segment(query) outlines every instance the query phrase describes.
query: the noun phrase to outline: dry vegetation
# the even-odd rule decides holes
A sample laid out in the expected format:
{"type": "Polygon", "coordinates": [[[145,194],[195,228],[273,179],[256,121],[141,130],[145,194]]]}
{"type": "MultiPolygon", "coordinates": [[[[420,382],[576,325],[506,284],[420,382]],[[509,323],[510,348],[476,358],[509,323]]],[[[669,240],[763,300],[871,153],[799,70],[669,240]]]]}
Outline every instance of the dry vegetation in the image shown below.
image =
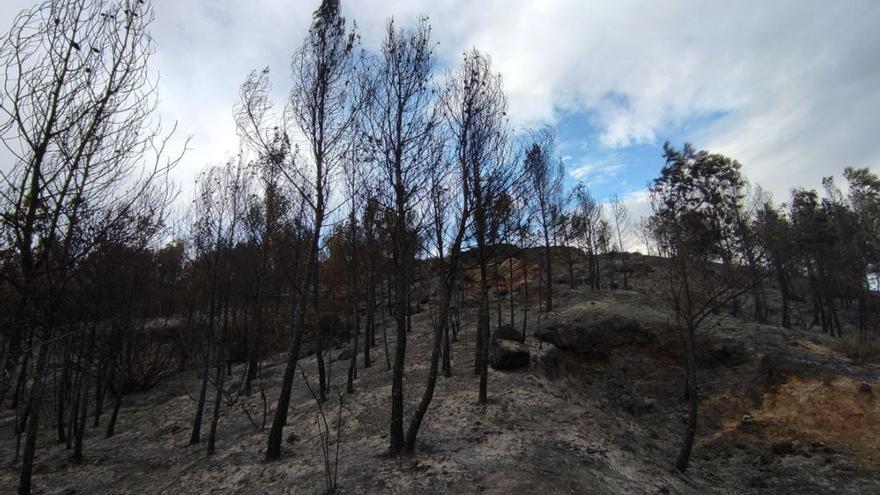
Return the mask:
{"type": "MultiPolygon", "coordinates": [[[[532,357],[529,367],[519,371],[490,371],[492,390],[487,404],[479,405],[472,366],[475,303],[468,303],[463,331],[453,349],[453,377],[440,379],[416,456],[397,459],[386,456],[388,373],[380,354],[375,366],[359,371],[355,394],[345,397],[340,431],[338,484],[340,493],[415,493],[543,491],[549,493],[788,493],[794,490],[866,493],[880,488],[877,471],[880,448],[877,430],[880,369],[874,364],[857,364],[807,334],[723,317],[700,343],[705,352],[699,376],[704,385],[696,458],[687,475],[672,474],[669,463],[678,443],[686,402],[681,399],[683,373],[679,333],[667,324],[671,315],[649,301],[663,281],[658,269],[652,276],[633,279],[634,290],[595,291],[558,284],[557,310],[530,324],[527,345],[532,357]],[[576,347],[560,351],[533,336],[535,330],[566,325],[582,329],[611,315],[637,322],[639,337],[598,332],[588,346],[604,347],[608,357],[581,354],[576,347]],[[782,352],[809,362],[803,377],[781,364],[777,367],[793,374],[772,383],[763,379],[768,357],[782,352]]],[[[186,371],[152,389],[129,396],[120,414],[119,434],[106,440],[99,430],[88,428],[88,457],[83,465],[70,464],[68,450],[46,438],[34,472],[43,493],[160,493],[217,491],[227,493],[318,493],[325,490],[316,404],[301,380],[296,383],[281,461],[268,463],[262,460],[265,433],[256,430],[242,410],[258,416],[262,405],[257,395],[237,399],[220,418],[217,454],[206,459],[200,447],[188,445],[189,423],[198,389],[198,378],[186,371]]],[[[430,351],[430,309],[436,302],[432,299],[414,319],[406,370],[406,410],[415,406],[430,351]]],[[[337,395],[344,392],[346,362],[335,359],[344,349],[329,352],[330,387],[325,408],[335,443],[337,395]]],[[[284,358],[276,354],[262,368],[268,396],[275,396],[284,358]]],[[[16,470],[6,467],[0,485],[4,491],[15,489],[16,470]]],[[[314,355],[299,362],[314,387],[316,364],[314,355]]],[[[1,451],[13,451],[14,436],[6,435],[1,451]]],[[[239,376],[242,365],[235,365],[232,376],[239,376]]],[[[640,258],[655,267],[658,259],[640,258]]]]}
{"type": "Polygon", "coordinates": [[[47,0],[20,14],[0,46],[5,79],[0,92],[0,141],[15,155],[0,180],[0,492],[39,493],[373,493],[510,492],[583,493],[880,492],[877,419],[880,244],[880,179],[868,169],[845,169],[846,195],[827,177],[822,193],[798,189],[779,206],[743,176],[737,160],[707,151],[664,144],[663,165],[649,189],[651,216],[634,220],[621,197],[596,198],[584,180],[567,188],[553,128],[514,130],[502,79],[488,54],[471,48],[451,70],[439,70],[431,24],[424,18],[403,26],[390,19],[377,46],[361,47],[356,24],[345,19],[339,0],[321,0],[291,61],[286,101],[274,103],[269,68],[247,75],[233,111],[241,153],[198,174],[188,211],[176,212],[177,189],[168,175],[182,157],[167,148],[174,135],[159,126],[157,84],[152,70],[154,3],[142,0],[47,0]],[[652,256],[629,253],[636,236],[652,256]]]}

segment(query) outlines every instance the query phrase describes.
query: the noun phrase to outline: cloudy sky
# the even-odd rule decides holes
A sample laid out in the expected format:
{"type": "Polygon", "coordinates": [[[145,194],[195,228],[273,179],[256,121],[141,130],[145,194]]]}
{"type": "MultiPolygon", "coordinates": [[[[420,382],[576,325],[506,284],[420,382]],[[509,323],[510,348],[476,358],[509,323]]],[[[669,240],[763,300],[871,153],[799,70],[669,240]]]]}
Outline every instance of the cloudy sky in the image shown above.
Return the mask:
{"type": "MultiPolygon", "coordinates": [[[[880,167],[880,0],[792,1],[717,1],[457,0],[343,0],[344,16],[357,22],[365,49],[376,47],[386,20],[392,16],[404,24],[423,14],[431,19],[441,67],[454,67],[464,50],[474,46],[491,54],[496,69],[503,74],[513,121],[517,128],[546,124],[555,125],[570,184],[584,179],[601,198],[615,192],[630,196],[636,208],[641,191],[662,165],[662,144],[668,140],[679,147],[684,141],[738,158],[748,176],[784,202],[792,185],[818,187],[822,176],[839,175],[845,166],[880,167]]],[[[165,119],[177,120],[183,133],[192,135],[191,149],[176,177],[190,185],[196,172],[207,164],[219,162],[238,149],[231,112],[241,83],[250,70],[270,67],[278,101],[286,96],[289,56],[303,38],[317,0],[154,0],[157,16],[154,33],[159,49],[154,61],[160,75],[161,110],[165,119]]],[[[9,27],[14,12],[33,4],[23,0],[4,0],[0,24],[9,27]]]]}

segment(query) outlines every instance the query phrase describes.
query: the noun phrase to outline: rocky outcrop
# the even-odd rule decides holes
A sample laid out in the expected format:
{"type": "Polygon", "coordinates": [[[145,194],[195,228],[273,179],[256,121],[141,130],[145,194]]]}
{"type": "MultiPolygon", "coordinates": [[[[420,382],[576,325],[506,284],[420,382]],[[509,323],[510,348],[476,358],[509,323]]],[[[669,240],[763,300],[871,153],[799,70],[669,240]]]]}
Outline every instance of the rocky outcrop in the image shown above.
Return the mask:
{"type": "Polygon", "coordinates": [[[530,360],[530,353],[527,347],[517,342],[506,340],[497,340],[493,342],[490,357],[490,365],[497,370],[514,370],[528,367],[530,360]]]}
{"type": "Polygon", "coordinates": [[[565,322],[549,322],[534,332],[535,337],[544,342],[552,343],[561,350],[573,352],[583,357],[595,359],[607,359],[613,349],[631,346],[643,346],[652,342],[656,336],[637,320],[620,315],[612,314],[597,314],[583,319],[565,322]]]}
{"type": "Polygon", "coordinates": [[[522,331],[521,332],[511,325],[506,324],[501,326],[496,329],[493,335],[493,340],[506,340],[510,341],[521,342],[523,337],[522,331]]]}

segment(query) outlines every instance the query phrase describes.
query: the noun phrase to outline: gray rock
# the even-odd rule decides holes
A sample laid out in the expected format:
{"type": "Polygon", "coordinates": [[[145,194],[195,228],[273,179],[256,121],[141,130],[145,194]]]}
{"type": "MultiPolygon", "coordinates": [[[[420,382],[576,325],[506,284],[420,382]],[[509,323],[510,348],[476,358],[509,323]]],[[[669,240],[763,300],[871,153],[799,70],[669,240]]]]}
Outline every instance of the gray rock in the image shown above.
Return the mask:
{"type": "Polygon", "coordinates": [[[521,342],[523,336],[521,332],[511,325],[507,324],[501,326],[497,328],[493,334],[493,340],[506,340],[510,341],[521,342]]]}
{"type": "Polygon", "coordinates": [[[530,354],[527,348],[517,342],[506,340],[498,340],[493,343],[490,355],[490,360],[489,364],[496,370],[513,370],[528,367],[530,360],[530,354]]]}
{"type": "Polygon", "coordinates": [[[646,345],[654,339],[654,335],[646,329],[637,320],[618,315],[599,314],[589,321],[551,322],[545,326],[536,330],[534,334],[540,341],[552,343],[562,350],[571,351],[588,358],[601,359],[607,359],[610,355],[611,350],[615,348],[646,345]]]}

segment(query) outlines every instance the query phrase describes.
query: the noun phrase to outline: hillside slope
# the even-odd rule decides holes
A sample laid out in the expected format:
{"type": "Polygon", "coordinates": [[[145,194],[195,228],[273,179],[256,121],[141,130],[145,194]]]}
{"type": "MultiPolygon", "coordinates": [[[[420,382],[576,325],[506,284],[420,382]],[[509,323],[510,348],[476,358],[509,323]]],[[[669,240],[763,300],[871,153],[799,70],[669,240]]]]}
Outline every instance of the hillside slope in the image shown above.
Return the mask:
{"type": "MultiPolygon", "coordinates": [[[[381,329],[372,367],[360,370],[353,395],[344,395],[347,360],[331,362],[331,398],[324,406],[334,439],[339,398],[343,397],[338,479],[340,493],[760,493],[880,493],[880,370],[874,365],[857,365],[828,348],[811,334],[722,317],[712,323],[700,341],[701,410],[694,459],[686,476],[670,471],[682,434],[685,408],[680,337],[659,307],[655,284],[635,278],[632,290],[598,291],[557,284],[556,310],[537,319],[532,311],[526,344],[532,354],[529,367],[515,371],[489,370],[489,404],[477,405],[477,377],[473,373],[474,308],[469,310],[458,342],[453,345],[453,377],[440,377],[433,402],[424,423],[416,456],[398,459],[386,457],[391,372],[386,370],[381,329]]],[[[198,379],[186,372],[145,393],[126,397],[115,437],[103,439],[103,429],[88,429],[85,464],[73,465],[46,422],[37,454],[34,483],[38,493],[321,493],[325,487],[316,406],[300,375],[295,384],[282,461],[263,462],[266,432],[258,430],[264,407],[259,393],[223,405],[216,454],[207,459],[203,446],[187,446],[198,379]]],[[[422,392],[430,351],[430,316],[426,311],[414,316],[408,347],[405,391],[407,420],[422,392]]],[[[0,451],[5,457],[0,476],[0,493],[13,493],[18,472],[9,466],[8,454],[14,451],[10,411],[4,411],[0,451]]],[[[275,355],[263,369],[270,417],[283,369],[283,355],[275,355]]],[[[314,388],[317,379],[313,356],[302,360],[302,369],[314,388]]]]}

